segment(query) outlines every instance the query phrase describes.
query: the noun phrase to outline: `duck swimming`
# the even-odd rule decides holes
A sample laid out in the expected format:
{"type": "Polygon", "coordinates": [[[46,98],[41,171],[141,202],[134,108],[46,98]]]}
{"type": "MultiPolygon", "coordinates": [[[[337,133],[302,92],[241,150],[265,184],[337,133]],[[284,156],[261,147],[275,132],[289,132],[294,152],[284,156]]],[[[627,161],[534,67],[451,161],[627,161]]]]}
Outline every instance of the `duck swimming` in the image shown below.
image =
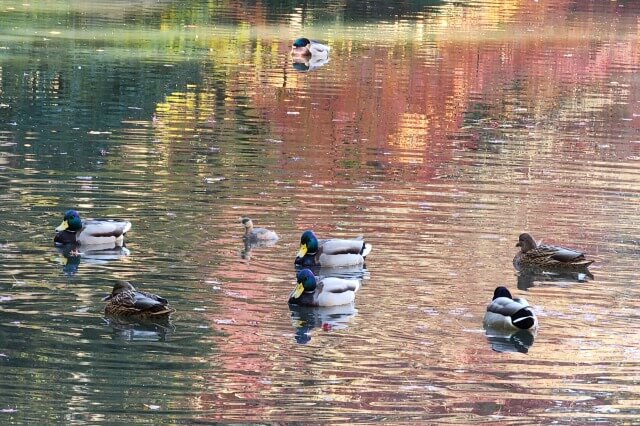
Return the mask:
{"type": "Polygon", "coordinates": [[[483,321],[485,328],[520,330],[536,330],[538,323],[535,314],[528,303],[524,298],[514,298],[506,287],[500,286],[495,289],[492,302],[487,306],[485,315],[483,321]]]}
{"type": "Polygon", "coordinates": [[[320,266],[326,268],[359,265],[364,264],[366,256],[372,251],[372,245],[364,241],[362,237],[351,239],[338,239],[318,240],[315,234],[310,229],[302,233],[300,247],[294,263],[304,267],[315,267],[320,266]]]}
{"type": "Polygon", "coordinates": [[[241,222],[245,228],[245,233],[243,237],[248,240],[257,241],[278,240],[278,236],[276,233],[265,228],[257,227],[259,228],[254,227],[252,220],[248,217],[242,217],[241,222]]]}
{"type": "Polygon", "coordinates": [[[343,305],[351,303],[355,300],[355,294],[360,287],[360,281],[353,279],[346,279],[330,277],[326,277],[318,280],[310,269],[303,269],[297,273],[297,285],[290,294],[288,303],[294,305],[302,306],[323,307],[343,305]]]}
{"type": "Polygon", "coordinates": [[[108,302],[105,308],[105,316],[134,318],[139,319],[166,318],[176,310],[168,304],[168,300],[154,294],[136,290],[135,287],[126,281],[118,281],[114,286],[111,294],[102,299],[108,302]]]}
{"type": "Polygon", "coordinates": [[[131,228],[131,222],[123,220],[81,220],[79,213],[75,210],[69,210],[65,212],[63,222],[56,229],[56,234],[54,238],[54,243],[61,245],[67,244],[96,245],[114,244],[120,246],[124,244],[124,236],[131,228]]]}
{"type": "Polygon", "coordinates": [[[295,57],[311,57],[319,59],[327,59],[330,51],[329,47],[321,43],[302,37],[303,38],[298,38],[293,42],[291,51],[291,55],[295,57]]]}
{"type": "Polygon", "coordinates": [[[520,247],[520,251],[515,256],[513,260],[514,268],[519,269],[526,267],[531,267],[548,268],[558,270],[578,270],[587,268],[594,261],[586,259],[584,253],[572,249],[542,244],[537,244],[531,235],[527,233],[522,233],[519,237],[516,247],[520,247]]]}

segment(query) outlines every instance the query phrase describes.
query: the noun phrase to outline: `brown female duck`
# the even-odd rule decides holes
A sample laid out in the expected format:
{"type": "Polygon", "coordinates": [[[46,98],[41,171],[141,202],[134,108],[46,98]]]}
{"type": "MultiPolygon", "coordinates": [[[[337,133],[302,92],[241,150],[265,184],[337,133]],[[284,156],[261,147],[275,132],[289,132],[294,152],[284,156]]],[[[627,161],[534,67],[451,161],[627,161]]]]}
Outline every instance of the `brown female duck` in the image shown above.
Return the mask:
{"type": "Polygon", "coordinates": [[[513,260],[514,266],[518,269],[534,267],[545,269],[546,268],[558,270],[581,270],[586,268],[594,261],[586,259],[584,253],[571,249],[561,247],[542,244],[537,244],[531,235],[527,233],[524,233],[519,236],[519,240],[515,247],[520,247],[520,251],[515,256],[513,260]]]}
{"type": "Polygon", "coordinates": [[[108,302],[105,308],[105,316],[122,317],[141,319],[166,318],[176,310],[168,304],[168,300],[157,295],[136,290],[134,286],[125,281],[118,281],[114,286],[111,294],[102,299],[108,302]]]}

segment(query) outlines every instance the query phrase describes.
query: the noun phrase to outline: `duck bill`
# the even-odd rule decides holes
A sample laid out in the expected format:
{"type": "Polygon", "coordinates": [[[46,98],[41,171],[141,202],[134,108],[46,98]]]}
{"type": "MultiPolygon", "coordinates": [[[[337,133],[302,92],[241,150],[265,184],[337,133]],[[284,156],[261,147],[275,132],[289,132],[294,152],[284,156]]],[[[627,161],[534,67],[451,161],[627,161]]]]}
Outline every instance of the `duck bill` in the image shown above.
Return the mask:
{"type": "Polygon", "coordinates": [[[516,245],[516,247],[521,247],[521,243],[519,241],[516,245]]]}
{"type": "Polygon", "coordinates": [[[298,254],[297,252],[297,257],[299,257],[301,258],[305,256],[308,250],[306,244],[302,244],[300,247],[298,254]]]}
{"type": "Polygon", "coordinates": [[[299,298],[302,294],[304,292],[304,288],[302,283],[298,283],[293,292],[292,297],[295,299],[299,298]]]}
{"type": "Polygon", "coordinates": [[[55,228],[55,231],[60,232],[66,230],[69,226],[68,221],[66,220],[64,220],[59,226],[55,228]]]}

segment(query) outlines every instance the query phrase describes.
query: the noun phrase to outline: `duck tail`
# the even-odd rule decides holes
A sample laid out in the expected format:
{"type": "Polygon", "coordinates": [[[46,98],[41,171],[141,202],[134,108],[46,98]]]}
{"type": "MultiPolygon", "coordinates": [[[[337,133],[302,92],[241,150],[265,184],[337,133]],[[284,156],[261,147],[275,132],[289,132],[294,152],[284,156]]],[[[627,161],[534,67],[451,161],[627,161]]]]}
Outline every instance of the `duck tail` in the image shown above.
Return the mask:
{"type": "Polygon", "coordinates": [[[365,257],[370,253],[372,249],[372,245],[368,243],[364,243],[363,241],[363,245],[361,250],[361,254],[363,258],[367,258],[365,257]]]}
{"type": "Polygon", "coordinates": [[[511,315],[511,321],[514,326],[520,329],[528,329],[532,328],[535,324],[535,318],[533,312],[528,308],[523,308],[511,315]]]}

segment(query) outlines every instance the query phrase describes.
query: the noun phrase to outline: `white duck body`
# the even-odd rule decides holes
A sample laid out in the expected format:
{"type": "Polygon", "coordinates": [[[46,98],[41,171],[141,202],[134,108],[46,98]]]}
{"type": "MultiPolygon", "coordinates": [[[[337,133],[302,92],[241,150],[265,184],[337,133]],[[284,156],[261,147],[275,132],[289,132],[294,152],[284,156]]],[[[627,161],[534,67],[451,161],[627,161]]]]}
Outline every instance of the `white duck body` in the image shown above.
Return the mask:
{"type": "Polygon", "coordinates": [[[482,324],[487,328],[507,330],[517,330],[522,329],[533,330],[537,329],[538,323],[537,319],[529,304],[524,298],[496,297],[492,301],[487,307],[482,324]]]}
{"type": "Polygon", "coordinates": [[[318,60],[323,60],[327,59],[329,55],[330,49],[329,47],[323,44],[316,41],[311,40],[309,48],[310,53],[312,58],[318,60]]]}
{"type": "Polygon", "coordinates": [[[331,268],[343,266],[361,265],[364,264],[366,256],[371,252],[372,248],[371,244],[365,243],[362,238],[352,239],[353,240],[341,239],[333,239],[320,242],[319,250],[316,256],[319,264],[326,268],[331,268]]]}
{"type": "Polygon", "coordinates": [[[360,289],[360,281],[358,280],[337,278],[333,277],[322,278],[318,284],[318,288],[314,293],[314,303],[318,306],[335,306],[353,303],[355,299],[355,293],[360,289]]]}
{"type": "Polygon", "coordinates": [[[88,220],[83,222],[83,228],[76,233],[76,240],[82,245],[95,245],[114,244],[120,247],[123,243],[125,233],[131,229],[131,224],[129,221],[115,220],[88,220]]]}

